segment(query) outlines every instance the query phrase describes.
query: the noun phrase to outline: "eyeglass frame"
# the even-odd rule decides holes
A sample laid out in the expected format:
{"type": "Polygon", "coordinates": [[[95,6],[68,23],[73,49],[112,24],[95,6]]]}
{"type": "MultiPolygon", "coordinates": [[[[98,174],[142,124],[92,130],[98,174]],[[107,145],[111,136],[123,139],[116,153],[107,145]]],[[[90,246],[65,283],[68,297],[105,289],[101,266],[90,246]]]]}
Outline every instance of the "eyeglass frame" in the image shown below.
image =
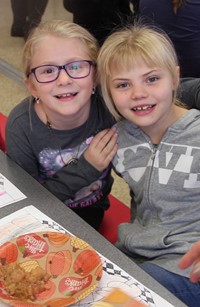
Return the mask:
{"type": "Polygon", "coordinates": [[[51,65],[53,64],[46,65],[48,64],[38,66],[31,69],[27,75],[28,78],[33,72],[33,74],[35,78],[38,83],[48,83],[56,81],[59,78],[60,72],[63,68],[64,69],[68,76],[73,79],[79,79],[86,78],[90,74],[92,65],[93,66],[96,67],[96,63],[94,61],[90,60],[76,60],[63,65],[51,65]],[[35,71],[39,68],[44,67],[46,66],[50,66],[57,67],[58,69],[58,73],[56,78],[50,81],[42,81],[42,82],[38,80],[35,71]],[[87,62],[89,65],[89,70],[87,75],[82,77],[72,77],[67,70],[66,67],[71,64],[77,62],[87,62]]]}

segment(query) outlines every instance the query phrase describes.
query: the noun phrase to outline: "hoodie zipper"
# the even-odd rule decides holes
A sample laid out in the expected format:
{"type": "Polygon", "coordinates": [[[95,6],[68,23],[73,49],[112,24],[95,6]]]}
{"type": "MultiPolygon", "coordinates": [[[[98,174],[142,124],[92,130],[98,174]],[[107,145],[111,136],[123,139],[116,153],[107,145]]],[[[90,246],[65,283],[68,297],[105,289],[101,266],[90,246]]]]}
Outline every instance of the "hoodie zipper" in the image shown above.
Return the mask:
{"type": "MultiPolygon", "coordinates": [[[[151,206],[151,201],[149,196],[150,194],[150,186],[152,174],[155,160],[156,154],[158,149],[158,145],[155,145],[150,142],[149,142],[151,149],[152,154],[151,156],[152,164],[150,170],[149,178],[148,182],[147,193],[148,202],[150,205],[151,206]]],[[[150,207],[152,208],[152,216],[153,220],[157,221],[157,213],[155,211],[155,207],[150,207]]]]}

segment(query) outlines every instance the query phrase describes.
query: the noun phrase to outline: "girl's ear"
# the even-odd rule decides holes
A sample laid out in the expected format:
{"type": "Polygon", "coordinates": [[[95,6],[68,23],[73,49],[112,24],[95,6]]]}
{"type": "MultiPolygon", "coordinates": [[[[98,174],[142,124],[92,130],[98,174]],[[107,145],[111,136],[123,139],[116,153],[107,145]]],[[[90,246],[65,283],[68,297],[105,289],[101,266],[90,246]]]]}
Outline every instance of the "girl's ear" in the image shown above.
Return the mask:
{"type": "Polygon", "coordinates": [[[24,77],[24,82],[28,91],[29,92],[31,96],[36,97],[38,96],[36,87],[35,87],[34,83],[30,79],[26,77],[25,79],[24,77]]]}

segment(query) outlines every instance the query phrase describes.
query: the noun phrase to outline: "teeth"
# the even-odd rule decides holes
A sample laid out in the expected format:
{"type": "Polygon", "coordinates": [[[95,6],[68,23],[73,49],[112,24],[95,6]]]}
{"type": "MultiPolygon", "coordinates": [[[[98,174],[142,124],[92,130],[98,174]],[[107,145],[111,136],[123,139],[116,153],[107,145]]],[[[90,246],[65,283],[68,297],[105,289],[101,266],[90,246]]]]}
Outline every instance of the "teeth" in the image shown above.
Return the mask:
{"type": "Polygon", "coordinates": [[[152,108],[152,105],[148,105],[150,106],[136,107],[132,109],[135,111],[139,111],[146,110],[152,108]]]}
{"type": "Polygon", "coordinates": [[[69,93],[67,94],[57,95],[57,97],[62,98],[64,98],[69,97],[75,95],[73,93],[69,93]]]}

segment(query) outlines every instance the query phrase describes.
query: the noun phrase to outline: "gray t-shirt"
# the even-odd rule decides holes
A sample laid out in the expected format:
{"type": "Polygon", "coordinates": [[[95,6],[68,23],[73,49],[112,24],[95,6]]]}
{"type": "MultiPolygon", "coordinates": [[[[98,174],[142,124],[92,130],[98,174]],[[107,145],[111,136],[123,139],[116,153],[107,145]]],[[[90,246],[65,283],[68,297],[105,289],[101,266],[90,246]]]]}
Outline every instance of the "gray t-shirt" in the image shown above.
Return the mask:
{"type": "Polygon", "coordinates": [[[103,209],[107,209],[108,205],[107,197],[111,189],[113,180],[110,173],[110,167],[105,170],[101,173],[85,160],[82,154],[89,144],[93,136],[103,129],[111,127],[115,122],[105,107],[98,93],[92,96],[90,116],[86,123],[81,126],[71,130],[62,130],[48,129],[47,125],[42,122],[37,115],[34,109],[34,101],[32,97],[27,98],[13,109],[8,118],[6,133],[6,143],[7,153],[10,157],[69,207],[73,209],[94,206],[102,207],[103,209]],[[63,163],[68,161],[73,157],[78,154],[78,162],[66,165],[63,163]]]}

